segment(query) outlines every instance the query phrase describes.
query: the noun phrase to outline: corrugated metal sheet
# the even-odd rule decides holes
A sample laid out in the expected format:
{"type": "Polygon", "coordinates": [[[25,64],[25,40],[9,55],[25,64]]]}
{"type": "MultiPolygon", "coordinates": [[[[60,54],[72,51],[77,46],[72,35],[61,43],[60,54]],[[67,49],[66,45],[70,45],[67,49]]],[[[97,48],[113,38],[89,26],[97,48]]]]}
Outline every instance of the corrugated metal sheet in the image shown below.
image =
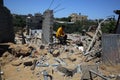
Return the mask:
{"type": "Polygon", "coordinates": [[[116,65],[120,63],[120,34],[106,34],[102,36],[102,59],[103,63],[107,64],[111,64],[116,65]]]}

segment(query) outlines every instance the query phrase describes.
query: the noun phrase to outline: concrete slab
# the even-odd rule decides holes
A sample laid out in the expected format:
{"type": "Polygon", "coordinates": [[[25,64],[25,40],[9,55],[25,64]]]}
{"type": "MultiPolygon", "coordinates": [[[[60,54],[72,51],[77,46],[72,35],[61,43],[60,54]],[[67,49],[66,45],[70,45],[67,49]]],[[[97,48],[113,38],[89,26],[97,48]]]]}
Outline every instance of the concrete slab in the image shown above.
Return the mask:
{"type": "MultiPolygon", "coordinates": [[[[98,67],[95,65],[80,65],[82,73],[82,76],[80,80],[90,80],[90,76],[89,71],[92,70],[96,72],[98,72],[98,67]]],[[[95,77],[97,75],[92,75],[92,77],[95,77]]]]}

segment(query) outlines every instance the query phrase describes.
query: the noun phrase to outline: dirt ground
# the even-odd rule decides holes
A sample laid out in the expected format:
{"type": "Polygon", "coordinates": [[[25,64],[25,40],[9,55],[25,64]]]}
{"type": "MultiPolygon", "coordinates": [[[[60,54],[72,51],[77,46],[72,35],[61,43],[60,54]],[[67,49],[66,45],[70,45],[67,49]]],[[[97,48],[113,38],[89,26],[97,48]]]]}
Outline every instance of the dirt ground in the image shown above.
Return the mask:
{"type": "MultiPolygon", "coordinates": [[[[85,62],[86,56],[84,56],[80,50],[72,45],[64,46],[66,45],[57,45],[54,49],[53,53],[56,54],[60,53],[58,54],[60,55],[54,56],[51,54],[50,53],[48,47],[47,48],[46,45],[44,49],[39,49],[39,52],[35,53],[34,52],[34,57],[32,57],[29,55],[24,57],[18,56],[20,57],[14,57],[16,56],[6,51],[5,54],[7,55],[2,55],[4,56],[0,57],[1,68],[1,72],[3,72],[3,74],[1,74],[2,78],[2,80],[44,80],[43,71],[47,71],[47,72],[50,77],[48,77],[48,80],[80,80],[82,76],[82,72],[78,72],[76,73],[71,77],[72,76],[67,76],[63,73],[57,70],[57,68],[56,64],[60,64],[60,63],[55,60],[56,59],[62,59],[64,63],[61,64],[64,67],[70,70],[72,70],[76,68],[76,66],[81,65],[99,65],[98,67],[99,73],[106,77],[110,78],[110,80],[115,80],[117,75],[120,75],[120,65],[106,65],[101,62],[96,63],[97,60],[99,60],[99,58],[96,58],[87,62],[85,62]],[[40,66],[36,64],[36,66],[34,70],[31,70],[32,65],[28,65],[28,66],[23,63],[31,61],[33,62],[35,60],[39,61],[39,60],[44,57],[45,57],[44,65],[45,64],[49,65],[46,67],[40,67],[40,66]],[[51,77],[52,79],[49,78],[51,77]],[[54,65],[56,66],[53,66],[54,65]]],[[[97,77],[93,79],[96,80],[103,80],[99,77],[97,77]]],[[[26,45],[24,46],[27,47],[26,45]]],[[[22,48],[23,49],[23,45],[22,48]]]]}
{"type": "MultiPolygon", "coordinates": [[[[2,76],[3,80],[44,80],[43,72],[45,69],[48,73],[48,74],[52,76],[53,80],[62,80],[60,79],[67,80],[71,80],[76,79],[74,80],[79,80],[81,75],[78,73],[77,73],[72,77],[68,77],[64,76],[64,74],[56,70],[56,66],[54,67],[53,68],[52,64],[59,64],[53,59],[57,58],[61,58],[63,59],[64,57],[64,60],[67,65],[67,66],[63,64],[63,66],[64,66],[69,69],[73,69],[80,63],[81,59],[80,57],[82,56],[82,55],[79,50],[76,49],[76,52],[74,52],[71,54],[68,53],[71,51],[68,52],[62,49],[64,49],[64,46],[63,46],[60,48],[59,49],[61,53],[58,57],[55,57],[49,53],[47,53],[48,54],[44,56],[46,56],[48,60],[44,62],[51,65],[48,66],[50,67],[42,67],[36,66],[34,70],[31,70],[31,66],[25,66],[24,63],[26,61],[33,61],[35,59],[41,59],[39,58],[44,55],[40,55],[42,53],[46,53],[46,51],[47,50],[42,50],[39,52],[40,54],[36,54],[37,58],[33,58],[29,56],[23,57],[21,60],[20,57],[15,57],[7,52],[8,53],[7,57],[1,57],[1,63],[4,65],[0,68],[2,68],[2,70],[4,73],[2,76]],[[67,58],[70,54],[70,59],[67,59],[67,58]],[[20,63],[22,64],[15,66],[17,65],[12,65],[15,64],[19,64],[20,63]],[[75,61],[70,61],[73,59],[75,59],[75,61]]],[[[72,49],[68,48],[68,49],[72,51],[72,49]]]]}

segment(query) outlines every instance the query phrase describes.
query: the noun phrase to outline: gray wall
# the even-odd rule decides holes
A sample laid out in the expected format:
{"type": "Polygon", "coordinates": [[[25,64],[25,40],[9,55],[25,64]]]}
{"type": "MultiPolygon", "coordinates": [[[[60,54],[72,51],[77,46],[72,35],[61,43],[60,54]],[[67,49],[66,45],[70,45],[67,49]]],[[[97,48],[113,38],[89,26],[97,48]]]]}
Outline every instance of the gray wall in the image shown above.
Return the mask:
{"type": "MultiPolygon", "coordinates": [[[[11,15],[9,10],[5,7],[2,5],[0,5],[0,43],[5,42],[14,42],[14,33],[12,21],[12,15],[11,15]]],[[[2,0],[0,0],[0,1],[1,1],[2,0]]]]}
{"type": "Polygon", "coordinates": [[[53,32],[53,10],[46,10],[43,15],[44,18],[42,28],[42,42],[45,44],[52,43],[53,41],[53,34],[52,36],[53,32]]]}
{"type": "Polygon", "coordinates": [[[102,38],[102,59],[103,63],[113,65],[119,64],[120,62],[120,34],[105,34],[107,35],[103,35],[102,38]]]}
{"type": "Polygon", "coordinates": [[[4,6],[3,5],[3,0],[0,0],[0,5],[4,6]]]}

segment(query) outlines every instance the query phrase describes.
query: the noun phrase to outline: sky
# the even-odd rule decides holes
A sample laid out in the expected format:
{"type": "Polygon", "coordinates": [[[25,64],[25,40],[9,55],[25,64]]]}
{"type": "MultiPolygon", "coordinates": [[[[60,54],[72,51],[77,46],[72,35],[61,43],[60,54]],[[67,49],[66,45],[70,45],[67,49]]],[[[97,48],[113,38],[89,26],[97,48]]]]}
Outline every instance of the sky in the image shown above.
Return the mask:
{"type": "Polygon", "coordinates": [[[11,12],[12,13],[24,15],[30,14],[41,13],[43,14],[44,11],[48,9],[53,10],[54,14],[54,17],[57,18],[68,17],[70,14],[75,13],[88,16],[88,19],[102,19],[108,16],[115,15],[115,19],[116,18],[119,16],[117,15],[112,11],[116,10],[120,10],[120,0],[4,0],[4,4],[11,12]]]}

